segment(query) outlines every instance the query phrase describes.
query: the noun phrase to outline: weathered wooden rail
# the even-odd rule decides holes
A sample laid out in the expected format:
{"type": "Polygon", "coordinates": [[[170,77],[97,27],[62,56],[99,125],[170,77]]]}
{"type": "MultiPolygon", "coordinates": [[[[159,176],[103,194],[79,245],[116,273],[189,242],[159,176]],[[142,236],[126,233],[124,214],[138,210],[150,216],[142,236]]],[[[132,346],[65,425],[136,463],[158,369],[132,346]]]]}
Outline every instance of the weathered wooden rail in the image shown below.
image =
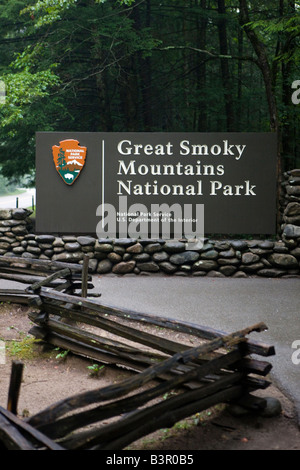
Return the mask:
{"type": "Polygon", "coordinates": [[[36,279],[25,289],[12,292],[0,291],[0,299],[31,304],[36,308],[28,315],[34,326],[29,333],[48,343],[102,363],[125,367],[133,372],[132,376],[120,383],[78,394],[59,401],[29,418],[21,420],[9,410],[0,409],[0,441],[8,448],[60,449],[75,450],[90,449],[115,450],[122,449],[138,439],[160,428],[173,426],[176,422],[219,403],[239,402],[252,409],[261,409],[267,403],[251,394],[254,390],[266,388],[271,384],[266,378],[272,367],[270,363],[264,360],[253,359],[252,354],[266,357],[275,354],[274,347],[251,339],[247,336],[254,331],[260,332],[268,328],[260,323],[230,334],[186,322],[141,313],[108,305],[89,297],[87,287],[88,275],[82,276],[83,266],[75,272],[81,274],[81,290],[85,295],[74,295],[73,286],[64,287],[67,280],[75,283],[70,266],[63,266],[59,263],[51,267],[51,273],[36,279]]]}
{"type": "MultiPolygon", "coordinates": [[[[83,264],[67,263],[48,260],[3,256],[0,256],[0,279],[4,279],[17,282],[31,285],[33,291],[42,286],[55,288],[57,290],[75,295],[78,295],[78,290],[82,297],[86,297],[88,290],[93,288],[92,277],[89,273],[88,258],[87,256],[84,257],[83,264]]],[[[14,294],[18,302],[22,297],[26,300],[22,291],[16,289],[6,290],[7,295],[11,295],[11,301],[14,301],[14,294]]],[[[90,294],[90,296],[100,296],[100,294],[90,294]]]]}

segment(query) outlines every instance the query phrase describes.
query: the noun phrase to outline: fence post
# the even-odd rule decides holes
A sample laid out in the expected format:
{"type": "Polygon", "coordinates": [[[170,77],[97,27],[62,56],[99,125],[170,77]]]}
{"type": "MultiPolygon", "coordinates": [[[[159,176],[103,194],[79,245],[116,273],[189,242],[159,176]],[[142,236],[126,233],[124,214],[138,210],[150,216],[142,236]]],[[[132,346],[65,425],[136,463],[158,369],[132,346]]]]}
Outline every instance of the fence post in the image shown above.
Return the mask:
{"type": "Polygon", "coordinates": [[[22,379],[23,370],[24,366],[22,362],[18,361],[13,361],[12,365],[12,369],[10,383],[8,399],[7,407],[8,411],[9,411],[16,415],[17,413],[17,407],[19,395],[22,379]]]}
{"type": "Polygon", "coordinates": [[[83,260],[82,275],[82,291],[81,296],[85,298],[87,297],[87,291],[88,275],[89,261],[89,257],[86,255],[85,255],[83,260]]]}

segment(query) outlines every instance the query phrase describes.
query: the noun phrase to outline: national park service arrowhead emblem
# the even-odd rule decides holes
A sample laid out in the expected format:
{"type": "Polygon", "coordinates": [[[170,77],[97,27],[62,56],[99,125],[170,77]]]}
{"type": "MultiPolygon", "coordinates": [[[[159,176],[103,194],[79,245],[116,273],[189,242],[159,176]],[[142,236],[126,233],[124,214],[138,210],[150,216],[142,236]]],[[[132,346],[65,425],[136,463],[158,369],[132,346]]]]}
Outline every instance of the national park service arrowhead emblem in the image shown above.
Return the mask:
{"type": "Polygon", "coordinates": [[[52,150],[55,167],[57,171],[67,185],[72,185],[79,176],[85,164],[87,151],[86,147],[79,146],[79,141],[72,139],[65,139],[67,140],[60,141],[58,145],[52,146],[52,150]]]}

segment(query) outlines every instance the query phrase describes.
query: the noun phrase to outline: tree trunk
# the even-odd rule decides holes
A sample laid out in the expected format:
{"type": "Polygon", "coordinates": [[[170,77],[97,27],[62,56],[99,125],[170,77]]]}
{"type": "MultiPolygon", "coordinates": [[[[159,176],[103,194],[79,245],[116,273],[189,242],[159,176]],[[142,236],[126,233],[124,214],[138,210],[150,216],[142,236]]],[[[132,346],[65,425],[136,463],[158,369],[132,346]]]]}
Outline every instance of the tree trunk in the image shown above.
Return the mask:
{"type": "MultiPolygon", "coordinates": [[[[202,50],[205,50],[206,46],[207,20],[207,18],[203,15],[199,16],[196,20],[197,22],[197,47],[202,50]]],[[[200,63],[197,69],[197,87],[198,91],[202,94],[206,87],[206,62],[201,55],[200,63]]],[[[204,98],[201,102],[201,106],[198,112],[198,125],[197,127],[199,132],[203,132],[207,131],[207,104],[204,98]]],[[[206,0],[200,0],[200,5],[203,12],[206,8],[206,0]]],[[[198,0],[195,0],[196,4],[198,4],[198,0]]]]}
{"type": "MultiPolygon", "coordinates": [[[[233,105],[232,88],[231,77],[229,69],[229,64],[228,59],[221,58],[221,71],[224,93],[226,116],[226,124],[228,133],[235,130],[234,121],[234,114],[233,105]]],[[[218,12],[220,15],[218,22],[219,44],[221,56],[228,56],[228,48],[226,19],[225,16],[226,12],[225,1],[223,0],[218,0],[218,12]]]]}
{"type": "MultiPolygon", "coordinates": [[[[237,101],[236,122],[237,128],[240,132],[241,131],[243,126],[242,121],[242,75],[243,69],[241,60],[239,60],[238,63],[238,82],[237,101]]],[[[238,53],[241,58],[243,55],[243,30],[239,29],[238,34],[238,53]]]]}
{"type": "MultiPolygon", "coordinates": [[[[141,96],[142,101],[141,106],[143,129],[147,132],[151,131],[153,126],[152,111],[152,94],[151,89],[152,81],[151,58],[148,56],[144,58],[140,50],[138,53],[138,73],[140,82],[141,96]]],[[[137,4],[133,11],[133,15],[135,23],[135,27],[137,31],[142,31],[142,22],[141,18],[139,5],[137,4]]],[[[151,28],[151,9],[150,0],[146,0],[145,12],[143,14],[145,18],[144,23],[147,28],[151,28]]]]}
{"type": "MultiPolygon", "coordinates": [[[[282,153],[285,158],[283,162],[283,172],[294,168],[295,162],[295,143],[297,140],[295,133],[296,129],[295,124],[295,107],[291,101],[291,89],[293,66],[293,61],[282,63],[281,71],[282,75],[282,102],[284,111],[284,115],[282,133],[282,153]]],[[[281,52],[286,53],[288,50],[291,55],[296,46],[294,39],[292,39],[290,34],[286,32],[284,39],[284,43],[281,48],[281,52]]],[[[295,5],[294,1],[288,1],[288,14],[295,15],[295,5]]],[[[284,15],[283,4],[280,12],[282,17],[284,15]]]]}
{"type": "Polygon", "coordinates": [[[247,3],[246,0],[239,0],[240,6],[240,23],[247,35],[247,36],[251,43],[257,56],[260,69],[263,76],[267,99],[270,118],[270,125],[271,131],[279,132],[278,116],[277,107],[274,90],[273,89],[273,81],[271,68],[268,59],[265,46],[259,39],[255,32],[248,24],[250,22],[247,3]]]}
{"type": "Polygon", "coordinates": [[[246,33],[249,40],[250,41],[258,59],[258,65],[261,71],[263,77],[268,105],[270,121],[270,128],[272,132],[276,132],[278,136],[277,157],[276,171],[277,175],[277,232],[279,231],[280,225],[280,205],[282,173],[281,155],[282,149],[282,139],[281,130],[279,125],[278,112],[275,94],[273,86],[273,78],[272,69],[269,62],[265,45],[261,42],[256,33],[249,25],[250,20],[248,8],[246,0],[239,0],[240,10],[240,23],[246,33]]]}

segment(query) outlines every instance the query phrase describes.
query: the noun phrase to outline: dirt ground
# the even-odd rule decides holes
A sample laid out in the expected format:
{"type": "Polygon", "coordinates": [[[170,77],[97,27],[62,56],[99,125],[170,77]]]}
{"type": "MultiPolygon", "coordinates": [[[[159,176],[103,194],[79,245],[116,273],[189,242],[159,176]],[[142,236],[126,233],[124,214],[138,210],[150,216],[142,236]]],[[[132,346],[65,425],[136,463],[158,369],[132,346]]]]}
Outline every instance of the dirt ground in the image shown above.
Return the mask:
{"type": "MultiPolygon", "coordinates": [[[[51,347],[45,348],[38,344],[32,345],[32,336],[27,334],[32,326],[27,316],[28,308],[24,306],[0,303],[0,339],[6,346],[5,361],[0,355],[0,405],[6,409],[12,360],[20,358],[18,355],[22,349],[22,360],[24,364],[23,379],[18,406],[18,415],[25,417],[30,416],[61,399],[85,391],[105,386],[109,384],[119,382],[126,378],[131,372],[120,368],[105,366],[96,379],[88,368],[93,362],[70,353],[64,358],[60,357],[60,352],[51,347]],[[30,354],[24,357],[27,347],[30,354]]],[[[251,414],[240,417],[232,416],[225,406],[219,406],[193,416],[178,423],[171,429],[162,429],[135,442],[129,446],[128,450],[176,451],[194,450],[300,450],[300,432],[297,422],[297,416],[292,402],[274,384],[266,390],[262,391],[258,395],[279,398],[283,409],[279,416],[268,418],[251,414]]]]}

